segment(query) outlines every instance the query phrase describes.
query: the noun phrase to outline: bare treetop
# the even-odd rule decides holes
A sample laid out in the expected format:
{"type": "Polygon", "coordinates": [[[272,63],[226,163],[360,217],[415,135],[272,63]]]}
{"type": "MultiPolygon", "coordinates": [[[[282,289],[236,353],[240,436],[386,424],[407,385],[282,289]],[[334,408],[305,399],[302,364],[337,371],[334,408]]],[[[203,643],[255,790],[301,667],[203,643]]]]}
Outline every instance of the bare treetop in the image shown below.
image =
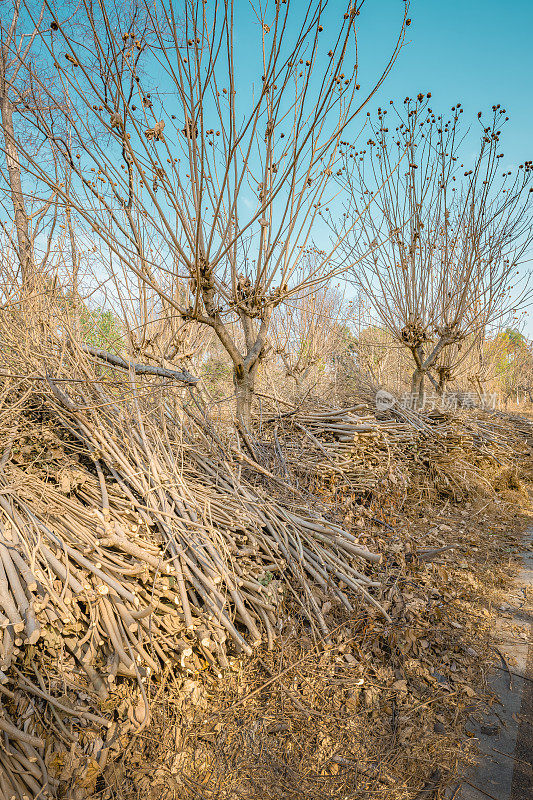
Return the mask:
{"type": "MultiPolygon", "coordinates": [[[[41,37],[71,105],[67,114],[71,139],[60,134],[56,115],[39,114],[34,118],[41,134],[53,142],[74,173],[76,186],[68,201],[140,283],[140,307],[148,305],[143,293],[154,292],[184,316],[212,326],[234,363],[237,395],[240,381],[250,381],[264,347],[272,310],[287,294],[300,290],[295,275],[322,206],[338,192],[332,177],[339,164],[341,135],[387,76],[403,42],[405,17],[392,56],[367,93],[359,96],[358,19],[362,5],[350,4],[330,10],[326,0],[314,0],[303,6],[290,1],[250,4],[214,3],[188,0],[178,8],[169,0],[152,4],[141,2],[118,16],[112,4],[85,2],[72,20],[63,21],[59,12],[48,21],[41,37]],[[238,319],[247,345],[242,353],[225,323],[238,319]],[[178,301],[177,281],[187,281],[194,301],[186,306],[178,301]],[[244,64],[238,49],[243,36],[256,56],[255,64],[244,64]]],[[[322,283],[332,274],[326,268],[332,253],[328,253],[305,278],[306,285],[322,283]]],[[[36,159],[33,169],[45,183],[48,178],[36,159]]]]}
{"type": "Polygon", "coordinates": [[[493,106],[488,123],[478,113],[479,131],[473,157],[467,158],[472,136],[461,128],[462,104],[454,106],[448,119],[429,108],[431,95],[420,94],[415,100],[406,99],[402,114],[394,106],[379,109],[364,150],[347,143],[343,150],[344,170],[339,180],[346,192],[346,209],[341,223],[329,220],[337,239],[349,231],[343,250],[345,260],[353,265],[353,277],[360,290],[366,295],[384,326],[413,353],[417,379],[438,366],[438,358],[453,344],[457,355],[466,339],[483,333],[486,326],[509,314],[528,297],[527,280],[521,282],[518,267],[526,258],[532,239],[530,189],[533,170],[530,160],[511,171],[504,167],[500,140],[507,113],[499,105],[493,106]],[[376,196],[375,203],[356,231],[352,223],[368,196],[376,196]]]}

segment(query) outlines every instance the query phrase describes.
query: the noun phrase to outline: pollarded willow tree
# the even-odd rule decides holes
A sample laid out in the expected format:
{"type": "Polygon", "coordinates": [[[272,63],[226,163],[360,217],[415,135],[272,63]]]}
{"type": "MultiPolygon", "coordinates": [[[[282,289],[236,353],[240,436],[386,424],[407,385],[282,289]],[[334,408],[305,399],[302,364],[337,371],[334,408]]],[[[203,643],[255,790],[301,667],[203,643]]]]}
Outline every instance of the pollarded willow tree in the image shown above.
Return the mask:
{"type": "MultiPolygon", "coordinates": [[[[139,281],[138,307],[165,302],[182,318],[210,326],[232,360],[238,421],[249,427],[256,372],[264,351],[273,310],[285,297],[325,283],[339,268],[324,268],[331,260],[331,252],[303,276],[299,270],[320,210],[338,191],[333,178],[340,165],[340,138],[387,76],[402,44],[406,25],[407,3],[397,39],[382,72],[364,93],[359,92],[358,23],[363,3],[331,4],[324,0],[250,3],[156,0],[141,0],[117,17],[111,0],[84,0],[68,20],[61,4],[47,19],[42,39],[68,102],[68,140],[58,122],[58,114],[32,113],[37,130],[62,155],[74,175],[68,203],[106,245],[116,260],[139,281]],[[180,302],[184,281],[191,303],[180,302]],[[241,333],[233,336],[236,322],[241,333]]],[[[32,170],[64,200],[64,188],[49,177],[36,158],[32,170]]],[[[46,95],[46,86],[36,76],[35,91],[46,95]]]]}
{"type": "Polygon", "coordinates": [[[376,118],[369,118],[369,137],[363,150],[348,144],[342,149],[345,169],[337,179],[345,194],[345,211],[341,222],[328,218],[335,239],[343,238],[343,263],[354,265],[351,274],[359,292],[364,296],[381,324],[411,356],[413,397],[422,404],[426,377],[441,393],[461,360],[491,326],[510,317],[529,296],[527,275],[519,272],[533,239],[531,194],[532,162],[527,161],[514,170],[506,166],[501,148],[501,130],[508,118],[504,109],[494,105],[488,122],[478,113],[479,137],[474,143],[472,131],[461,131],[462,107],[457,103],[448,120],[429,109],[430,95],[420,95],[413,101],[406,97],[403,113],[393,106],[378,109],[376,118]],[[375,201],[357,229],[352,224],[369,197],[377,193],[375,201]]]}

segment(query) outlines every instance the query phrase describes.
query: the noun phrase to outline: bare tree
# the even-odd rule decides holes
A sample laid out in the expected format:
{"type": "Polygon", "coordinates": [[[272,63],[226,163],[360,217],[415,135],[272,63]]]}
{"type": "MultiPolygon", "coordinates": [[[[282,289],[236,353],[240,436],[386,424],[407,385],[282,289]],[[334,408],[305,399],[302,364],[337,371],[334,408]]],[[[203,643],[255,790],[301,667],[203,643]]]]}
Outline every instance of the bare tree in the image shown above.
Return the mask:
{"type": "Polygon", "coordinates": [[[67,196],[72,176],[50,141],[44,142],[28,122],[29,113],[49,113],[62,107],[54,95],[57,85],[39,61],[40,26],[45,15],[46,3],[39,3],[30,15],[25,8],[22,0],[7,0],[2,7],[10,9],[0,20],[0,118],[2,130],[0,144],[0,207],[4,209],[11,224],[2,223],[8,247],[18,267],[16,272],[9,270],[12,280],[12,291],[28,297],[42,295],[51,279],[47,272],[53,259],[60,217],[67,216],[67,224],[72,226],[67,204],[60,203],[59,193],[53,186],[61,186],[63,194],[67,196]],[[44,193],[36,188],[38,182],[28,167],[37,158],[48,175],[50,191],[44,193]],[[39,91],[39,86],[45,86],[46,92],[39,91]]]}
{"type": "MultiPolygon", "coordinates": [[[[290,1],[240,5],[237,21],[233,1],[208,4],[193,0],[175,6],[171,0],[139,1],[131,13],[113,20],[111,4],[101,0],[82,0],[77,21],[62,22],[60,6],[42,37],[58,77],[72,102],[68,113],[72,144],[57,131],[57,116],[35,115],[37,129],[63,154],[75,177],[68,201],[129,271],[138,276],[141,305],[144,291],[153,292],[187,318],[211,327],[232,360],[238,420],[249,427],[255,377],[264,351],[273,310],[285,298],[305,288],[294,278],[304,252],[309,246],[319,211],[338,191],[332,176],[339,166],[339,145],[343,132],[377,90],[392,67],[404,39],[405,17],[392,55],[372,89],[359,100],[358,18],[363,4],[348,4],[345,11],[332,10],[339,23],[325,24],[327,0],[311,0],[303,5],[290,1]],[[249,65],[240,64],[235,34],[256,43],[257,62],[249,65]],[[179,300],[174,284],[188,280],[192,302],[187,306],[179,300]],[[242,332],[243,348],[231,332],[236,321],[242,332]],[[157,71],[158,92],[148,76],[157,71]]],[[[343,268],[324,268],[332,259],[328,251],[314,271],[306,274],[305,287],[317,287],[343,268]]],[[[62,195],[35,158],[34,174],[62,195]]]]}
{"type": "Polygon", "coordinates": [[[371,377],[378,387],[385,383],[385,376],[391,373],[392,359],[395,349],[395,343],[389,332],[381,327],[374,325],[369,325],[359,331],[357,337],[357,353],[358,361],[371,377]]]}
{"type": "Polygon", "coordinates": [[[452,377],[455,366],[490,324],[507,316],[528,297],[527,279],[520,284],[517,267],[523,262],[532,239],[530,191],[533,162],[527,161],[514,171],[503,168],[503,155],[500,151],[501,128],[508,118],[504,109],[494,105],[488,124],[478,115],[481,136],[476,153],[472,159],[460,155],[468,152],[465,134],[461,134],[461,105],[454,106],[448,120],[430,110],[426,97],[420,94],[416,100],[405,99],[405,112],[401,115],[393,105],[388,109],[379,109],[364,151],[351,144],[343,149],[345,169],[338,178],[346,193],[346,210],[341,224],[329,219],[336,238],[348,233],[343,244],[345,260],[358,264],[352,274],[359,291],[366,297],[379,321],[412,356],[412,394],[422,400],[426,376],[440,392],[452,377]],[[370,213],[365,215],[357,232],[351,223],[376,187],[381,187],[370,213]]]}
{"type": "Polygon", "coordinates": [[[26,290],[33,290],[35,280],[35,267],[29,213],[27,209],[22,183],[22,172],[14,121],[14,116],[24,98],[24,93],[21,87],[21,73],[25,76],[33,44],[38,34],[38,27],[44,15],[44,4],[41,8],[35,24],[28,34],[20,30],[22,0],[13,0],[11,18],[0,19],[0,113],[6,170],[6,181],[9,188],[13,208],[16,239],[16,249],[21,271],[21,281],[26,290]]]}
{"type": "Polygon", "coordinates": [[[517,327],[507,327],[486,340],[484,348],[485,372],[485,380],[491,380],[492,384],[502,392],[506,403],[514,396],[518,404],[521,395],[525,394],[531,402],[533,397],[533,345],[517,327]]]}
{"type": "Polygon", "coordinates": [[[104,296],[106,304],[122,322],[125,342],[131,351],[142,354],[144,358],[165,368],[176,361],[189,362],[195,370],[212,336],[212,330],[179,311],[176,306],[189,308],[194,298],[188,281],[174,279],[167,290],[174,302],[170,302],[158,292],[138,280],[137,276],[115,257],[101,241],[92,258],[94,272],[106,275],[104,296]]]}
{"type": "MultiPolygon", "coordinates": [[[[326,284],[316,289],[301,288],[299,292],[292,295],[279,305],[273,316],[270,335],[270,340],[274,354],[279,357],[283,365],[286,376],[292,378],[297,386],[301,385],[318,365],[323,366],[335,356],[344,345],[343,329],[345,324],[346,309],[344,302],[344,296],[339,287],[326,284]]],[[[305,272],[314,272],[317,259],[322,261],[323,253],[312,250],[306,257],[296,275],[298,284],[305,287],[305,272]]]]}

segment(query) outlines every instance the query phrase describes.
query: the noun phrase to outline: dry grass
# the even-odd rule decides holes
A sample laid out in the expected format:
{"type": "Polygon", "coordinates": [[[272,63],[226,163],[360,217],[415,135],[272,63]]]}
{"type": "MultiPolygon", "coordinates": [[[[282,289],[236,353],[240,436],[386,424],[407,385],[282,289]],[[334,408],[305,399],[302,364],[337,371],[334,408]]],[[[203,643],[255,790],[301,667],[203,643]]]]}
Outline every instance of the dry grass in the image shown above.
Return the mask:
{"type": "Polygon", "coordinates": [[[490,644],[495,615],[518,563],[513,552],[520,550],[521,532],[530,522],[530,514],[513,512],[498,499],[475,504],[447,506],[405,516],[401,532],[384,534],[382,529],[371,529],[391,555],[382,569],[393,625],[384,624],[365,608],[348,620],[333,607],[329,612],[339,627],[328,646],[317,646],[307,631],[289,616],[283,640],[273,653],[262,653],[220,682],[201,676],[185,679],[159,693],[152,730],[136,742],[109,781],[126,797],[227,800],[355,798],[413,799],[424,786],[439,795],[463,766],[475,756],[475,746],[465,732],[465,722],[491,702],[484,681],[493,653],[490,644]],[[453,546],[425,562],[415,554],[423,549],[453,546]]]}

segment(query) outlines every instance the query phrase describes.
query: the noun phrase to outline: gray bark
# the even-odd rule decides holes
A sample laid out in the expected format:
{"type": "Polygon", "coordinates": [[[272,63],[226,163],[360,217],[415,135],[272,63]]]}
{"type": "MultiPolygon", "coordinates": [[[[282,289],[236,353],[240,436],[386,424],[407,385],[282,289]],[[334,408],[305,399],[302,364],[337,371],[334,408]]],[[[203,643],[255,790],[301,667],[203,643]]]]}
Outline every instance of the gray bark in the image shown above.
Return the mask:
{"type": "Polygon", "coordinates": [[[96,347],[86,345],[82,345],[83,351],[111,365],[124,370],[131,370],[137,374],[142,374],[158,376],[171,380],[177,380],[190,385],[195,385],[199,379],[195,377],[185,370],[181,372],[160,367],[130,362],[117,355],[96,347]]]}
{"type": "Polygon", "coordinates": [[[252,419],[252,405],[254,397],[255,380],[259,362],[257,359],[253,364],[250,369],[236,367],[234,370],[233,380],[234,384],[236,401],[236,415],[238,420],[247,431],[251,431],[252,419]]]}
{"type": "Polygon", "coordinates": [[[417,368],[414,372],[412,378],[411,391],[415,408],[422,408],[424,401],[424,384],[425,372],[417,368]]]}

